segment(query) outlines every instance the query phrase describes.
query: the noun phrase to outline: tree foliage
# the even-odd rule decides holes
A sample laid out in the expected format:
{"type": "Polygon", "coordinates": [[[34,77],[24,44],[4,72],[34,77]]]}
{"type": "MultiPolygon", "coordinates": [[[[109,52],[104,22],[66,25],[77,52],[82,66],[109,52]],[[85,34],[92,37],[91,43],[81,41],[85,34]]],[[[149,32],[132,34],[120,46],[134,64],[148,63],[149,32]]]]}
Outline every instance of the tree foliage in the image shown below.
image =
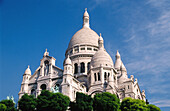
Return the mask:
{"type": "Polygon", "coordinates": [[[76,102],[72,102],[70,103],[70,107],[71,111],[92,111],[93,107],[93,98],[92,100],[91,96],[87,95],[86,94],[77,92],[76,95],[76,102]]]}
{"type": "Polygon", "coordinates": [[[148,111],[161,111],[160,108],[152,104],[148,104],[148,111]]]}
{"type": "Polygon", "coordinates": [[[37,105],[36,98],[32,95],[24,94],[18,102],[19,109],[22,111],[35,111],[36,109],[36,103],[37,105]]]}
{"type": "Polygon", "coordinates": [[[148,109],[146,103],[142,100],[137,99],[133,99],[129,97],[124,99],[123,100],[121,104],[121,108],[120,106],[121,111],[147,111],[148,109]]]}
{"type": "Polygon", "coordinates": [[[63,111],[67,110],[68,107],[70,102],[69,97],[66,96],[60,93],[53,93],[46,90],[43,90],[39,96],[38,95],[37,102],[37,111],[63,111]]]}
{"type": "Polygon", "coordinates": [[[15,105],[12,100],[2,100],[1,102],[0,100],[0,104],[4,104],[6,106],[6,110],[4,111],[16,111],[15,106],[15,105]]]}
{"type": "Polygon", "coordinates": [[[5,111],[7,108],[5,104],[0,103],[0,111],[5,111]]]}
{"type": "Polygon", "coordinates": [[[97,94],[94,96],[93,107],[94,111],[118,111],[120,106],[120,101],[115,94],[112,94],[108,92],[103,92],[105,93],[97,94]]]}

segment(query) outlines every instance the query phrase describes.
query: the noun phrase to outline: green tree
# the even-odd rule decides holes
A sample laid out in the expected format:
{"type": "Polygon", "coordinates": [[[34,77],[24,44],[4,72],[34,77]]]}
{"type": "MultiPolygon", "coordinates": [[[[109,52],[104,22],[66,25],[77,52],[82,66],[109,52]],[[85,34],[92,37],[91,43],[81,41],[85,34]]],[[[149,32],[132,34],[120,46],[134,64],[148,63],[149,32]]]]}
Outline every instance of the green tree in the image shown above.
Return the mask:
{"type": "Polygon", "coordinates": [[[53,93],[46,90],[43,90],[39,96],[38,95],[37,102],[37,111],[63,111],[67,110],[68,107],[70,102],[69,97],[66,96],[60,93],[53,93]]]}
{"type": "Polygon", "coordinates": [[[36,107],[37,102],[36,104],[36,98],[32,95],[24,94],[18,102],[19,109],[22,111],[35,111],[36,107]]]}
{"type": "Polygon", "coordinates": [[[5,105],[6,106],[6,110],[4,111],[16,111],[15,106],[15,105],[12,100],[3,100],[1,101],[0,102],[0,103],[5,105]]]}
{"type": "Polygon", "coordinates": [[[93,104],[93,107],[94,111],[118,111],[120,106],[120,101],[115,94],[112,94],[108,92],[103,92],[105,93],[97,94],[94,96],[93,104]]]}
{"type": "Polygon", "coordinates": [[[133,99],[129,97],[128,98],[124,98],[121,104],[121,108],[120,106],[121,111],[147,111],[148,109],[146,103],[142,100],[137,99],[133,99]]]}
{"type": "Polygon", "coordinates": [[[0,111],[5,111],[7,108],[5,104],[0,103],[0,111]]]}
{"type": "Polygon", "coordinates": [[[86,94],[77,92],[76,95],[76,102],[72,102],[70,103],[70,107],[71,111],[92,111],[93,107],[93,98],[92,100],[91,96],[87,95],[86,94]]]}
{"type": "Polygon", "coordinates": [[[148,111],[161,111],[160,108],[152,104],[148,104],[147,107],[148,105],[148,111]]]}

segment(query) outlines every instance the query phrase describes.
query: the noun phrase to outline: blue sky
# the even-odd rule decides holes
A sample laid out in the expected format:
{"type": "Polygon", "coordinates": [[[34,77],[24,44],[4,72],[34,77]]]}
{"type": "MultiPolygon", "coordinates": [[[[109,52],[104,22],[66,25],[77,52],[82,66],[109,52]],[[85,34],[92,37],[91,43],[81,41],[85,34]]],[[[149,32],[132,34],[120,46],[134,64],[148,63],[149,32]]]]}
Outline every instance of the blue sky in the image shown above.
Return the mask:
{"type": "Polygon", "coordinates": [[[9,95],[13,95],[17,101],[18,97],[18,94],[22,80],[22,75],[29,64],[32,72],[33,73],[39,65],[46,47],[50,53],[50,55],[56,58],[56,65],[62,68],[65,52],[68,46],[70,40],[74,33],[82,27],[82,19],[85,7],[87,8],[90,16],[90,27],[99,34],[102,33],[104,40],[106,50],[112,57],[113,61],[115,61],[116,50],[119,50],[123,61],[127,69],[129,77],[132,73],[138,79],[140,87],[146,90],[146,96],[149,102],[158,106],[163,110],[167,111],[170,107],[170,42],[170,0],[89,0],[49,0],[51,1],[43,0],[0,0],[0,11],[1,9],[0,18],[0,100],[5,98],[9,95]]]}

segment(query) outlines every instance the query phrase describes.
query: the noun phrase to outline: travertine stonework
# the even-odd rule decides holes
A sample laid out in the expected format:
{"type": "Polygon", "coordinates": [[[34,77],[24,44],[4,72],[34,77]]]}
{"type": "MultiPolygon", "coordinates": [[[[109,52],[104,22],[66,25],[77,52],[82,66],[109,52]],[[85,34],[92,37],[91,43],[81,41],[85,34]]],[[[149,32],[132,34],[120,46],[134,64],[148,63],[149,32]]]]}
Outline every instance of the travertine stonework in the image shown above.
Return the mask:
{"type": "Polygon", "coordinates": [[[119,52],[117,51],[115,63],[107,52],[104,47],[104,41],[100,33],[100,36],[94,31],[90,28],[89,21],[89,15],[86,9],[83,18],[83,28],[74,34],[69,44],[65,54],[66,57],[64,61],[64,69],[60,69],[59,67],[55,66],[55,58],[50,56],[49,57],[49,52],[45,51],[43,58],[41,60],[40,65],[34,73],[35,74],[31,75],[31,71],[29,65],[23,76],[23,80],[21,85],[21,89],[19,93],[19,99],[25,93],[31,94],[36,96],[40,94],[42,90],[46,89],[51,91],[55,93],[60,92],[70,97],[71,100],[74,101],[76,96],[76,92],[82,92],[93,96],[97,93],[105,92],[109,92],[117,95],[121,100],[126,97],[131,97],[137,99],[141,99],[145,101],[145,90],[141,91],[139,87],[137,79],[134,79],[134,77],[132,74],[128,79],[127,71],[121,59],[119,52]]]}

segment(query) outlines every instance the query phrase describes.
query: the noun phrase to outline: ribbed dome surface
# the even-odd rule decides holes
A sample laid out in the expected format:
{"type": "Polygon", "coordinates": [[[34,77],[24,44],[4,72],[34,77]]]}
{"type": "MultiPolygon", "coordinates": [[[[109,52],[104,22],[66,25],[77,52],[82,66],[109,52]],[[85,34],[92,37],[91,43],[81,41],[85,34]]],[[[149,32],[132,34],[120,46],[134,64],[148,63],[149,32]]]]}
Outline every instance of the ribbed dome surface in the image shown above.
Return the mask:
{"type": "Polygon", "coordinates": [[[113,68],[113,63],[112,59],[108,53],[103,49],[101,49],[97,51],[94,55],[91,60],[91,66],[96,67],[100,66],[101,63],[104,67],[105,66],[107,65],[108,66],[112,66],[113,68]]]}
{"type": "Polygon", "coordinates": [[[69,49],[77,45],[93,45],[98,47],[98,39],[99,37],[97,33],[91,29],[89,28],[83,27],[83,28],[79,30],[79,31],[75,33],[70,41],[68,48],[69,49]]]}

